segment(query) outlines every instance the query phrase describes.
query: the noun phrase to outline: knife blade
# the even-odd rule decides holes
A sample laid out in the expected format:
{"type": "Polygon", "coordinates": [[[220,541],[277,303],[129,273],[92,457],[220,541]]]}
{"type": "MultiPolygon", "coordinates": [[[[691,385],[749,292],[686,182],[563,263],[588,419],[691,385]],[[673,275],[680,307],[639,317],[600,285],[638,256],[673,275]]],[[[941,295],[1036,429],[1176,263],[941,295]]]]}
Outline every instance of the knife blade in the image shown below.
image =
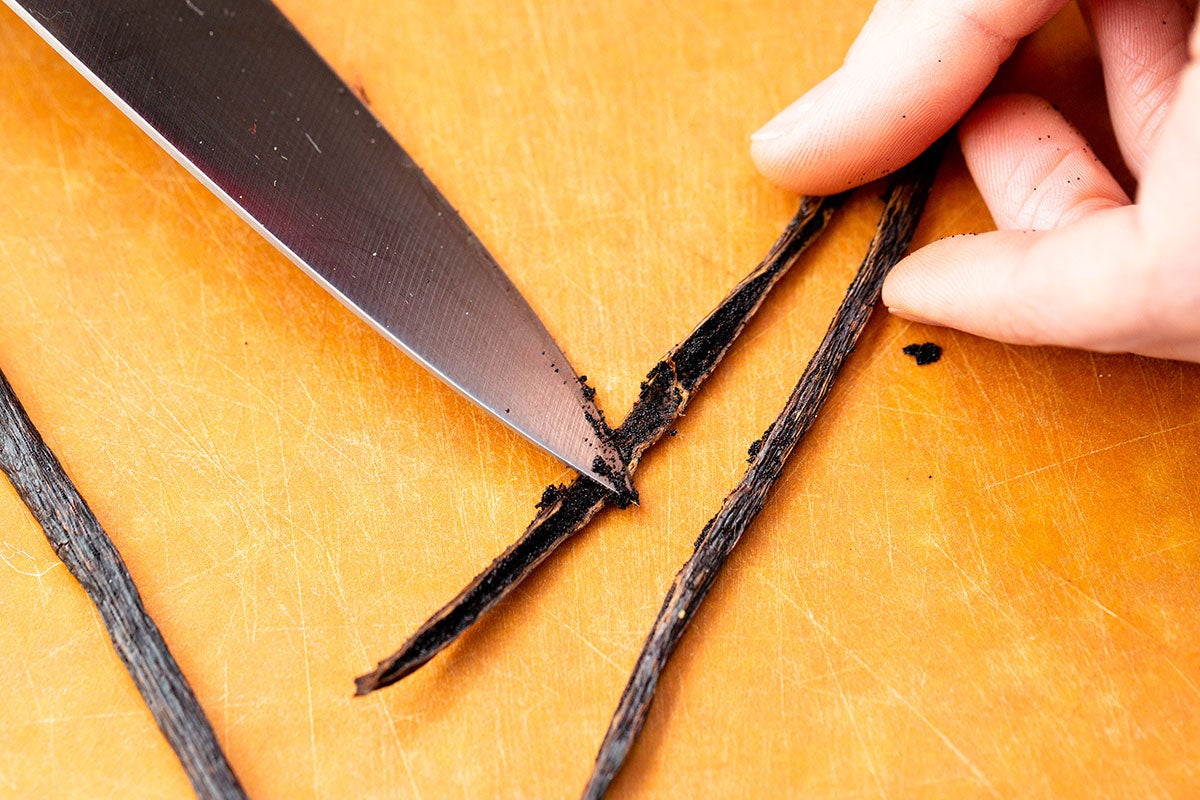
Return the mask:
{"type": "Polygon", "coordinates": [[[161,146],[318,283],[422,365],[522,435],[576,469],[622,495],[632,493],[626,467],[585,387],[539,318],[472,231],[423,172],[270,0],[3,0],[11,8],[161,146]]]}

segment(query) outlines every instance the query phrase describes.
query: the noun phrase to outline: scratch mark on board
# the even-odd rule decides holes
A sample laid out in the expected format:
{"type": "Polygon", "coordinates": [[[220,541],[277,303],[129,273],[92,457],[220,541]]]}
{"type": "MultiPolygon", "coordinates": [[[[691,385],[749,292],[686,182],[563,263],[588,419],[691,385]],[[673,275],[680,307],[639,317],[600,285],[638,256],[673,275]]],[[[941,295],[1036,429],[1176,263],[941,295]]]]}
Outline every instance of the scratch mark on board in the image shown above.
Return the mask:
{"type": "Polygon", "coordinates": [[[1128,445],[1200,425],[1200,419],[1192,421],[1127,439],[1058,461],[994,482],[983,487],[983,491],[987,491],[999,486],[1039,474],[1045,471],[1128,445]]]}
{"type": "Polygon", "coordinates": [[[883,687],[907,710],[927,727],[972,774],[983,788],[993,797],[999,798],[1000,794],[986,774],[954,743],[952,739],[913,703],[873,669],[856,653],[838,640],[836,636],[818,621],[811,611],[806,611],[806,616],[814,627],[843,651],[845,655],[857,664],[883,687]]]}
{"type": "Polygon", "coordinates": [[[562,627],[603,660],[615,668],[619,674],[624,674],[626,669],[598,647],[575,627],[567,623],[559,616],[551,612],[549,616],[562,627]]]}
{"type": "Polygon", "coordinates": [[[25,551],[14,548],[9,542],[5,541],[4,546],[8,551],[0,554],[0,561],[20,575],[37,579],[39,587],[44,595],[46,590],[42,578],[52,570],[62,565],[62,561],[56,560],[44,569],[38,569],[35,565],[28,571],[18,566],[14,562],[15,557],[19,555],[32,564],[36,564],[34,557],[25,551]]]}
{"type": "Polygon", "coordinates": [[[303,588],[300,577],[301,573],[297,550],[297,544],[292,542],[292,553],[295,570],[297,600],[306,692],[312,777],[312,793],[314,797],[321,798],[318,756],[315,731],[315,720],[308,637],[303,596],[303,588]]]}

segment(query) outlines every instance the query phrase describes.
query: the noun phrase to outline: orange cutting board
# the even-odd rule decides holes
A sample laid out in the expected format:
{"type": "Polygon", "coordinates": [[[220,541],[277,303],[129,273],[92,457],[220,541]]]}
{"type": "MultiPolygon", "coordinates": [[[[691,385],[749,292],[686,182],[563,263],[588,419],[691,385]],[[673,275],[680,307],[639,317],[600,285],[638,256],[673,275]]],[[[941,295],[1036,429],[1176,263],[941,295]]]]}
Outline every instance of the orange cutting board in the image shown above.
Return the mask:
{"type": "MultiPolygon", "coordinates": [[[[5,10],[0,12],[0,365],[112,536],[252,797],[260,798],[567,798],[577,795],[660,600],[702,526],[743,473],[747,449],[783,405],[862,255],[880,206],[877,186],[860,196],[772,298],[667,441],[640,469],[641,508],[606,512],[461,641],[399,686],[354,700],[352,677],[375,665],[522,531],[544,486],[572,475],[413,365],[271,249],[5,10]]],[[[613,797],[1187,797],[1200,787],[1200,481],[1200,366],[1005,345],[892,319],[880,311],[766,510],[745,537],[668,669],[647,726],[613,797]],[[931,340],[945,348],[940,363],[918,368],[901,347],[931,340]]],[[[617,422],[633,402],[642,375],[766,253],[797,201],[758,177],[748,157],[748,134],[838,64],[869,10],[869,2],[680,2],[285,0],[282,7],[429,173],[501,261],[617,422]]],[[[189,786],[111,648],[93,610],[6,483],[0,492],[0,796],[24,798],[186,798],[189,786]]],[[[1020,51],[1010,81],[1032,72],[1111,156],[1102,109],[1086,105],[1101,79],[1074,9],[1020,51]]],[[[991,226],[959,156],[949,157],[918,240],[991,226]]]]}

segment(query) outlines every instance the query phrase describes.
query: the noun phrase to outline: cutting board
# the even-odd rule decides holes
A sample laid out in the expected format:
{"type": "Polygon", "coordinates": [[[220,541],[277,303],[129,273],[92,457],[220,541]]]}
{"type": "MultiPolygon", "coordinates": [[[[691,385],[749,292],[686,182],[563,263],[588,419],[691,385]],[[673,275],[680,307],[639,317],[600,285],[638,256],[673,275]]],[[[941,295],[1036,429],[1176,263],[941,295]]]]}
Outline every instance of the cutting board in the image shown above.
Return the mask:
{"type": "MultiPolygon", "coordinates": [[[[698,532],[745,470],[746,450],[775,416],[819,339],[872,234],[881,186],[865,189],[773,296],[668,439],[638,471],[641,507],[604,513],[457,644],[399,686],[355,700],[352,679],[390,652],[522,531],[544,487],[572,474],[444,388],[336,303],[205,191],[6,10],[0,12],[0,365],[116,543],[251,796],[261,798],[565,798],[577,795],[661,598],[698,532]]],[[[1191,797],[1200,785],[1200,497],[1194,459],[1200,445],[1200,369],[1196,365],[999,344],[891,318],[880,310],[818,421],[684,639],[613,797],[1191,797]],[[945,349],[941,362],[918,368],[901,348],[931,340],[945,349]]],[[[762,258],[793,212],[797,199],[760,179],[748,158],[748,134],[837,65],[869,11],[869,2],[680,2],[285,0],[284,10],[434,178],[525,293],[615,422],[628,411],[644,373],[762,258]]],[[[113,652],[93,610],[6,483],[0,495],[0,796],[25,798],[182,798],[190,788],[113,652]]],[[[1101,76],[1073,9],[1019,51],[1006,81],[1036,79],[1112,157],[1104,110],[1087,104],[1101,76]]],[[[992,225],[958,155],[949,156],[918,241],[992,225]]]]}

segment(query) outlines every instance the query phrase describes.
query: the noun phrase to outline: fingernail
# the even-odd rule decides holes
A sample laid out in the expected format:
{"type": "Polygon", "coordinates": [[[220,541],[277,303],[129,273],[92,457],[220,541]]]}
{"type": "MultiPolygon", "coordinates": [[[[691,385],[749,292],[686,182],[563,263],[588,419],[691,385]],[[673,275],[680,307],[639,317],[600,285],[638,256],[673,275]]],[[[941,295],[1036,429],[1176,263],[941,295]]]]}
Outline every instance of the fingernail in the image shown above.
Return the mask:
{"type": "Polygon", "coordinates": [[[795,127],[808,113],[815,104],[820,95],[826,91],[830,82],[834,76],[831,75],[799,98],[773,118],[761,128],[750,136],[752,142],[759,142],[768,141],[782,137],[795,127]]]}
{"type": "Polygon", "coordinates": [[[758,142],[767,141],[780,138],[788,132],[811,107],[813,102],[800,100],[788,107],[760,129],[751,135],[751,141],[758,142]]]}

